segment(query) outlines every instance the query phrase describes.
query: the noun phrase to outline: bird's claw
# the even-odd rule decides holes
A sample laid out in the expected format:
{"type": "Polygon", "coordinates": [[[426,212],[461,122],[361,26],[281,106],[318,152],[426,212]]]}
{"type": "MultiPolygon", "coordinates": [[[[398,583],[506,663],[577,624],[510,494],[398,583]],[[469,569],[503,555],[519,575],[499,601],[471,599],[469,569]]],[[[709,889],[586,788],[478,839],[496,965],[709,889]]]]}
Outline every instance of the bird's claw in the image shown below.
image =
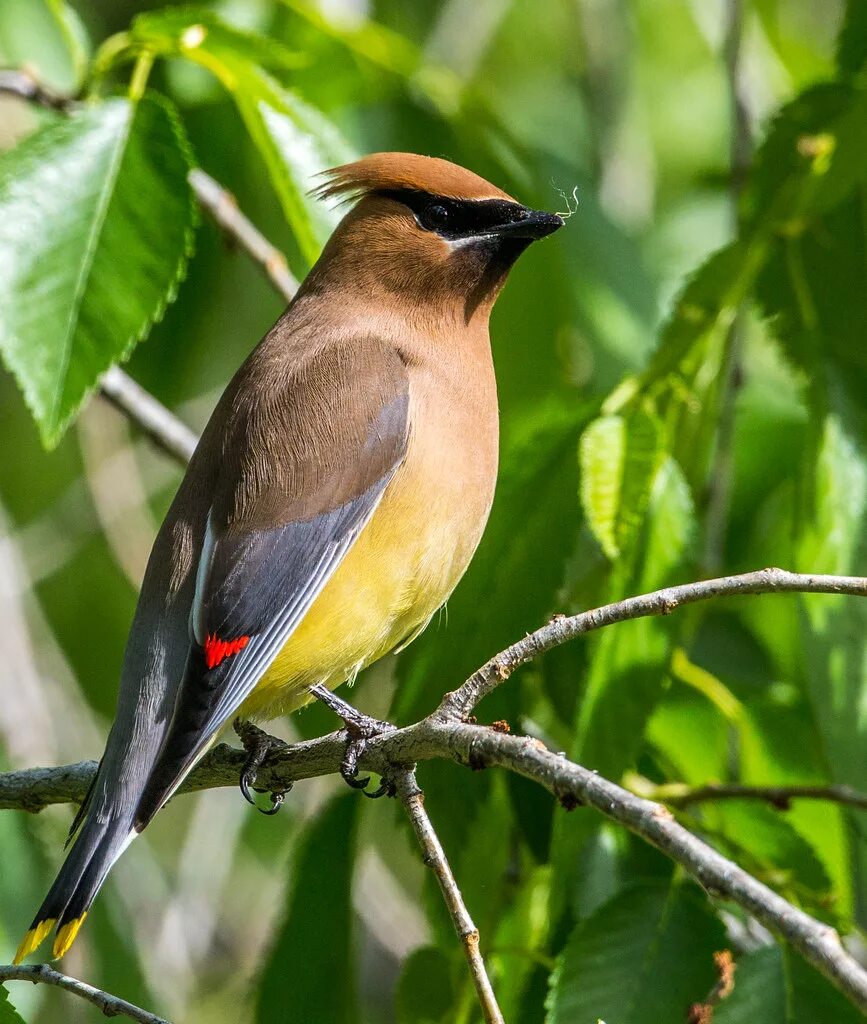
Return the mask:
{"type": "Polygon", "coordinates": [[[346,784],[371,799],[395,795],[396,790],[393,781],[383,778],[376,790],[367,791],[370,780],[370,776],[358,777],[358,762],[364,751],[367,741],[385,732],[394,731],[394,726],[389,723],[378,720],[364,714],[320,684],[316,684],[310,687],[310,692],[343,720],[347,736],[347,740],[343,758],[340,768],[340,774],[346,784]]]}
{"type": "Polygon", "coordinates": [[[255,784],[259,770],[270,753],[285,746],[282,740],[271,736],[251,723],[236,718],[233,726],[248,756],[240,772],[239,787],[246,801],[257,808],[262,813],[269,816],[277,813],[284,802],[285,796],[292,788],[291,784],[284,790],[270,792],[271,807],[267,808],[260,808],[251,792],[268,792],[264,790],[255,790],[255,784]]]}

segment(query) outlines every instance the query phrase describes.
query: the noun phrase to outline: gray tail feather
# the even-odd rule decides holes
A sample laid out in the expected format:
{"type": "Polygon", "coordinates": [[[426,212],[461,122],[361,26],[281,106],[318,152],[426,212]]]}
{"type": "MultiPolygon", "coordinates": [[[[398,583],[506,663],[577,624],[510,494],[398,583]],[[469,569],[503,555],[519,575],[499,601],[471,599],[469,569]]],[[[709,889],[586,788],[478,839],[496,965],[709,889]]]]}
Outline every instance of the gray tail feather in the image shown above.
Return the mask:
{"type": "Polygon", "coordinates": [[[31,930],[45,920],[56,920],[58,929],[69,922],[79,918],[88,910],[116,860],[127,844],[131,829],[128,816],[101,821],[91,816],[85,821],[73,846],[31,925],[31,930]]]}

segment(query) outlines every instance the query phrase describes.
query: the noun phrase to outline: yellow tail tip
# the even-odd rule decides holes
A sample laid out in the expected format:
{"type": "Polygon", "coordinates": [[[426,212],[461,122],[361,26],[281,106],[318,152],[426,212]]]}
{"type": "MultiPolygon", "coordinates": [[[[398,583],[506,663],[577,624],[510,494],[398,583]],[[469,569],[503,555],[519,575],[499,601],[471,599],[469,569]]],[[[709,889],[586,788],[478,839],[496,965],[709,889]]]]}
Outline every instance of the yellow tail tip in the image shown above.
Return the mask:
{"type": "Polygon", "coordinates": [[[56,919],[51,918],[42,921],[37,924],[26,933],[19,946],[13,960],[13,964],[17,965],[38,948],[47,936],[53,927],[56,919]]]}
{"type": "Polygon", "coordinates": [[[53,958],[57,959],[63,956],[73,944],[84,921],[87,916],[86,910],[80,917],[67,922],[59,928],[53,944],[52,954],[53,958]]]}

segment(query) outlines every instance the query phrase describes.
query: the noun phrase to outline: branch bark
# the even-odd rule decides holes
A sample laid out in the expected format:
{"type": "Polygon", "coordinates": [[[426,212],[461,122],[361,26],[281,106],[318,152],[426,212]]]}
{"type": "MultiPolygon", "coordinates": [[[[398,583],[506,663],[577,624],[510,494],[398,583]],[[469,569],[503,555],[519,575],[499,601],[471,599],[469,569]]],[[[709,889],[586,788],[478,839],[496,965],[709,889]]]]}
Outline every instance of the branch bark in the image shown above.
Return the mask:
{"type": "MultiPolygon", "coordinates": [[[[637,617],[669,613],[680,606],[719,597],[780,592],[867,595],[867,578],[792,574],[780,569],[767,570],[676,586],[621,601],[570,617],[559,617],[492,658],[457,690],[446,695],[438,709],[420,722],[369,740],[359,767],[393,776],[396,767],[439,757],[474,766],[496,766],[517,772],[545,787],[567,807],[589,806],[643,838],[689,872],[711,896],[736,903],[787,942],[843,992],[861,1011],[867,1011],[867,971],[845,951],[835,930],[805,914],[676,822],[667,807],[640,797],[549,750],[536,739],[511,735],[464,721],[481,699],[501,684],[520,665],[580,635],[637,617]]],[[[0,807],[37,810],[50,803],[81,801],[96,768],[95,761],[77,765],[0,774],[0,807]]],[[[336,732],[321,738],[292,745],[264,763],[256,782],[276,792],[297,780],[337,772],[344,752],[346,734],[336,732]]],[[[236,785],[246,754],[221,744],[203,760],[188,779],[181,791],[236,785]]]]}
{"type": "Polygon", "coordinates": [[[683,808],[699,803],[739,800],[751,800],[764,802],[780,810],[787,810],[793,800],[802,799],[835,803],[860,809],[867,809],[867,794],[845,785],[813,785],[807,784],[785,785],[754,785],[734,783],[712,783],[696,786],[677,783],[654,785],[645,779],[635,778],[629,787],[640,795],[675,808],[683,808]]]}
{"type": "Polygon", "coordinates": [[[79,997],[99,1008],[106,1017],[122,1016],[143,1024],[170,1024],[166,1020],[127,1001],[55,970],[46,964],[17,966],[0,965],[0,984],[9,981],[28,981],[34,984],[46,984],[58,987],[79,997]]]}
{"type": "Polygon", "coordinates": [[[468,911],[440,841],[424,805],[424,794],[418,786],[413,769],[397,770],[394,780],[398,795],[403,803],[423,853],[425,864],[432,869],[438,880],[445,903],[462,944],[469,969],[486,1024],[505,1024],[480,951],[480,934],[468,911]]]}

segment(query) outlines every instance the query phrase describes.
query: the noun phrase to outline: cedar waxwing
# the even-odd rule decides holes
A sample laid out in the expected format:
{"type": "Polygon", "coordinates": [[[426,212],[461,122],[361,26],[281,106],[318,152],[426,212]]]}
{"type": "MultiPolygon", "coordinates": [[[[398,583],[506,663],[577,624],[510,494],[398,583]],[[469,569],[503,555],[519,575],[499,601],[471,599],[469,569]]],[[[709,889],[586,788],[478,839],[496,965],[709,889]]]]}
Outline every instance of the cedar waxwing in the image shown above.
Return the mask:
{"type": "Polygon", "coordinates": [[[477,175],[444,160],[403,153],[380,153],[328,172],[319,196],[359,199],[338,226],[292,303],[232,378],[211,417],[153,547],[125,652],[116,717],[94,782],[72,826],[77,839],[16,954],[16,963],[36,949],[55,925],[54,957],[67,952],[112,865],[160,809],[233,717],[269,719],[301,707],[317,682],[333,689],[380,656],[415,639],[457,585],[479,543],[493,499],[498,459],[498,408],[488,329],[490,310],[516,257],[533,241],[563,226],[560,215],[530,210],[477,175]]]}

